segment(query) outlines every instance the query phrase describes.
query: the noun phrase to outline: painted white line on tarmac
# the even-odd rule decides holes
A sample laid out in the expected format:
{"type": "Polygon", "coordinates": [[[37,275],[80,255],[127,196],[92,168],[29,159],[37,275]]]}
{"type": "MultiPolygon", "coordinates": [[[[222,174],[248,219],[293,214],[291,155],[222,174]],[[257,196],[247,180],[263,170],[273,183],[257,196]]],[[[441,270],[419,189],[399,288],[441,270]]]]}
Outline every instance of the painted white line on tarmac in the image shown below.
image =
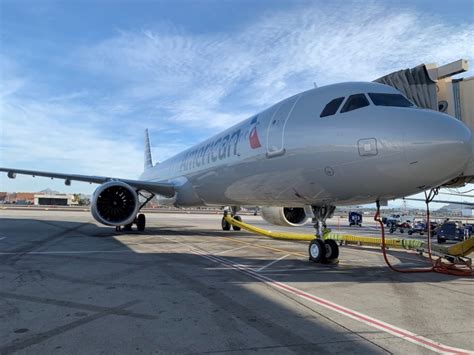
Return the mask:
{"type": "Polygon", "coordinates": [[[241,266],[223,258],[209,254],[205,251],[172,239],[164,237],[164,238],[179,244],[188,246],[193,254],[198,255],[209,260],[241,272],[270,286],[276,289],[282,290],[313,303],[328,309],[377,329],[393,335],[397,337],[417,345],[435,352],[447,354],[472,354],[472,351],[451,347],[424,337],[390,324],[340,305],[306,292],[282,282],[277,281],[267,276],[258,273],[248,268],[241,266]]]}
{"type": "Polygon", "coordinates": [[[245,245],[243,246],[242,246],[226,250],[219,252],[213,254],[215,255],[219,255],[229,252],[236,251],[241,249],[246,248],[249,246],[245,245]]]}
{"type": "Polygon", "coordinates": [[[287,254],[265,265],[254,271],[259,272],[260,272],[272,265],[273,265],[278,262],[291,255],[292,254],[287,254]]]}
{"type": "Polygon", "coordinates": [[[101,251],[97,250],[95,251],[55,251],[33,252],[0,252],[0,255],[17,255],[22,254],[26,255],[33,254],[40,254],[38,255],[45,254],[81,254],[102,253],[131,253],[131,252],[135,253],[136,252],[131,250],[109,251],[101,251]]]}
{"type": "Polygon", "coordinates": [[[284,268],[280,269],[278,268],[274,268],[274,269],[262,271],[265,273],[275,273],[282,272],[301,271],[312,271],[314,272],[318,270],[315,268],[284,268]]]}
{"type": "Polygon", "coordinates": [[[0,240],[2,240],[6,238],[7,237],[0,237],[0,240]]]}

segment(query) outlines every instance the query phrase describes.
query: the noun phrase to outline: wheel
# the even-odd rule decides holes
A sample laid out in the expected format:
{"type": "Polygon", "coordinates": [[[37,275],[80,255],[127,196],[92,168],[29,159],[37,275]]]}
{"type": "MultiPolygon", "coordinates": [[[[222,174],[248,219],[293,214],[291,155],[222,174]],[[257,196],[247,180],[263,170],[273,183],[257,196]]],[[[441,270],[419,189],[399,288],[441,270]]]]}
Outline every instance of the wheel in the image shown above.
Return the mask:
{"type": "Polygon", "coordinates": [[[404,233],[404,229],[400,229],[400,233],[404,233]]]}
{"type": "MultiPolygon", "coordinates": [[[[234,225],[232,225],[233,230],[236,231],[240,231],[241,229],[242,228],[234,225]]],[[[241,222],[242,220],[240,216],[234,216],[233,218],[238,221],[241,222]]]]}
{"type": "Polygon", "coordinates": [[[445,243],[446,240],[443,238],[439,236],[438,235],[437,240],[439,244],[445,243]]]}
{"type": "Polygon", "coordinates": [[[396,228],[390,227],[389,233],[392,234],[394,233],[395,229],[396,228]]]}
{"type": "Polygon", "coordinates": [[[133,224],[131,223],[129,224],[128,224],[124,226],[123,227],[122,231],[132,231],[132,228],[133,224]]]}
{"type": "Polygon", "coordinates": [[[226,221],[224,217],[223,216],[221,223],[222,228],[224,231],[228,231],[232,228],[231,227],[230,223],[226,221]]]}
{"type": "Polygon", "coordinates": [[[324,242],[326,254],[325,252],[325,259],[328,261],[332,261],[338,258],[339,254],[339,247],[336,241],[332,239],[326,239],[324,242]]]}
{"type": "Polygon", "coordinates": [[[144,214],[139,214],[137,217],[136,222],[137,230],[140,231],[144,231],[145,229],[146,222],[146,218],[144,214]]]}
{"type": "Polygon", "coordinates": [[[309,256],[309,260],[316,263],[323,262],[325,259],[326,250],[324,242],[320,239],[315,239],[310,242],[308,250],[309,256]]]}
{"type": "Polygon", "coordinates": [[[412,235],[413,233],[413,232],[409,230],[408,233],[408,235],[412,235]]]}

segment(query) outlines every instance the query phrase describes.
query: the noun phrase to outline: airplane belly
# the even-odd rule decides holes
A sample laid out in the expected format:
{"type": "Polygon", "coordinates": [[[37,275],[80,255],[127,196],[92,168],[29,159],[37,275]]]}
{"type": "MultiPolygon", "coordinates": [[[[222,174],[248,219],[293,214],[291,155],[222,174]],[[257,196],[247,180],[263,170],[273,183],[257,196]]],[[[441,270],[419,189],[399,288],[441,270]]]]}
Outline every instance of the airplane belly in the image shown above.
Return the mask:
{"type": "Polygon", "coordinates": [[[194,177],[190,180],[198,196],[207,205],[264,205],[287,206],[302,206],[311,204],[310,196],[318,196],[318,199],[326,199],[330,198],[325,189],[316,181],[320,180],[317,175],[322,173],[313,167],[307,156],[297,160],[290,155],[274,158],[269,160],[264,156],[260,159],[244,162],[230,166],[221,167],[210,172],[194,177]],[[312,176],[310,182],[308,176],[312,176]],[[205,180],[206,184],[200,183],[205,180]]]}

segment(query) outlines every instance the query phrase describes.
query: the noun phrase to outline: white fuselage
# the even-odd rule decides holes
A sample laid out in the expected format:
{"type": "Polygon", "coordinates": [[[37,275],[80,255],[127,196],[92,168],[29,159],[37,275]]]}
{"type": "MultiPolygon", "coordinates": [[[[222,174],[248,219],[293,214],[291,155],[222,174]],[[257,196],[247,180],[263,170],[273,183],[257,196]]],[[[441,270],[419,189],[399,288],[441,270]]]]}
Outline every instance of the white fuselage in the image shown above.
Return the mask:
{"type": "Polygon", "coordinates": [[[162,200],[180,206],[207,205],[229,206],[256,205],[289,206],[359,204],[402,197],[437,186],[462,174],[472,154],[472,139],[470,130],[461,122],[452,117],[433,111],[410,107],[379,106],[374,104],[368,93],[401,94],[392,87],[374,83],[342,83],[310,90],[291,97],[263,111],[147,170],[142,174],[141,179],[158,182],[173,182],[177,192],[173,198],[162,200]],[[350,95],[364,94],[370,105],[341,113],[350,95]],[[330,100],[344,98],[336,113],[325,117],[319,116],[330,100]]]}

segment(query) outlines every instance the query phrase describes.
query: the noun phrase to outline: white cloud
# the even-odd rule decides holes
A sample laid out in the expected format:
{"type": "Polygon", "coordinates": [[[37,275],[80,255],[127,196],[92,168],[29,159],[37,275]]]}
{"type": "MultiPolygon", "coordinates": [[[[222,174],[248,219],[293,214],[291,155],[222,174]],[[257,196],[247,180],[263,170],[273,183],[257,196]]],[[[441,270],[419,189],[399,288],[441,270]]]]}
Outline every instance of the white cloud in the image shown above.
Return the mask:
{"type": "Polygon", "coordinates": [[[287,96],[311,87],[314,80],[320,85],[339,81],[358,80],[369,81],[392,71],[426,62],[444,63],[463,57],[474,58],[473,36],[474,28],[473,24],[461,26],[441,23],[439,19],[406,11],[390,11],[382,7],[365,3],[349,3],[343,7],[298,7],[291,11],[268,13],[256,22],[234,33],[193,34],[177,28],[123,32],[94,46],[82,50],[81,56],[87,68],[107,74],[129,84],[123,95],[141,96],[155,101],[157,106],[167,109],[169,120],[186,125],[224,127],[235,120],[232,115],[242,118],[266,107],[287,96]],[[226,98],[238,96],[240,101],[229,103],[226,98]]]}
{"type": "Polygon", "coordinates": [[[44,167],[55,165],[62,166],[63,171],[76,172],[88,171],[94,174],[113,175],[117,176],[132,177],[136,176],[139,169],[142,154],[137,145],[129,141],[119,142],[109,139],[96,127],[97,123],[106,120],[85,107],[71,104],[64,105],[56,102],[24,102],[18,103],[13,100],[2,105],[1,113],[3,130],[2,137],[2,165],[11,166],[22,166],[26,163],[34,163],[36,169],[45,169],[44,167]]]}

